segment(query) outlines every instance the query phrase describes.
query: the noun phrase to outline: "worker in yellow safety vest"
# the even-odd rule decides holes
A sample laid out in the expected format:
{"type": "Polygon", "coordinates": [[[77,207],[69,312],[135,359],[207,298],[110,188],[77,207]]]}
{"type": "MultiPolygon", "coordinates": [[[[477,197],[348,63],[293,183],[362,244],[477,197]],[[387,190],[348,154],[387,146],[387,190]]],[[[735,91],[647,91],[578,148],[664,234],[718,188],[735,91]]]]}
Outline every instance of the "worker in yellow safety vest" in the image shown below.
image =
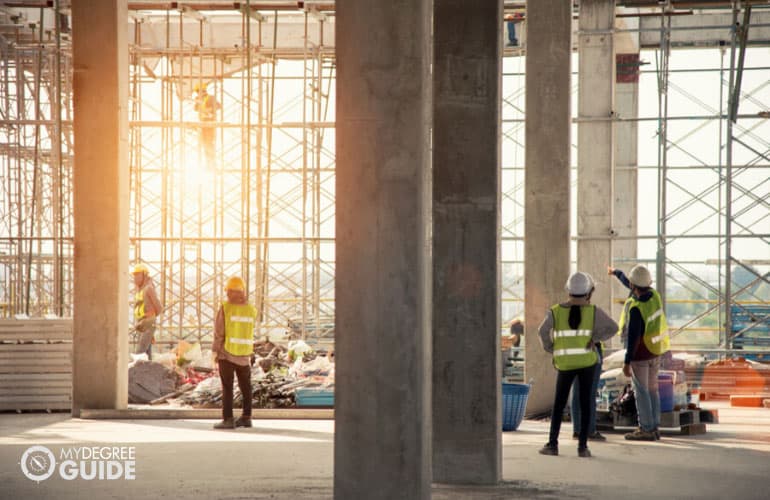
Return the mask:
{"type": "Polygon", "coordinates": [[[578,378],[581,416],[581,424],[578,439],[578,457],[591,457],[587,444],[590,416],[590,405],[592,383],[598,358],[595,345],[612,337],[617,331],[618,326],[602,309],[590,304],[590,299],[595,287],[593,279],[588,273],[577,272],[570,275],[564,287],[570,298],[565,302],[553,305],[547,312],[538,330],[539,336],[544,350],[553,354],[553,363],[557,371],[556,387],[551,416],[549,440],[539,452],[545,455],[558,455],[558,442],[563,412],[573,381],[578,378]]]}
{"type": "Polygon", "coordinates": [[[639,429],[625,435],[625,439],[634,440],[654,441],[660,439],[660,402],[658,390],[658,374],[660,366],[660,356],[669,350],[670,346],[667,323],[661,296],[656,290],[651,287],[652,279],[649,271],[644,265],[636,265],[631,270],[628,277],[620,270],[608,267],[608,274],[614,275],[632,292],[626,301],[621,315],[619,331],[626,344],[623,373],[632,379],[639,423],[639,429]]]}
{"type": "Polygon", "coordinates": [[[217,113],[220,105],[215,96],[209,93],[206,85],[196,84],[193,90],[193,95],[195,110],[198,112],[199,120],[202,124],[200,128],[200,141],[203,148],[206,161],[209,167],[213,167],[214,163],[215,151],[216,127],[208,125],[212,122],[216,121],[217,113]]]}
{"type": "Polygon", "coordinates": [[[218,311],[215,322],[214,339],[212,349],[216,356],[222,387],[223,420],[214,425],[214,429],[230,429],[238,427],[251,427],[252,404],[251,373],[251,366],[254,360],[253,356],[254,330],[257,313],[256,308],[248,303],[244,280],[239,277],[233,277],[227,280],[225,289],[227,300],[223,302],[218,311]],[[237,380],[243,399],[242,416],[237,419],[233,419],[233,389],[234,375],[237,380]]]}
{"type": "Polygon", "coordinates": [[[152,358],[152,345],[154,342],[154,333],[156,329],[157,317],[161,314],[162,307],[155,290],[154,285],[150,276],[148,266],[143,263],[137,263],[134,268],[132,274],[135,287],[134,304],[134,328],[138,335],[138,339],[135,354],[141,354],[146,353],[150,361],[152,358]]]}

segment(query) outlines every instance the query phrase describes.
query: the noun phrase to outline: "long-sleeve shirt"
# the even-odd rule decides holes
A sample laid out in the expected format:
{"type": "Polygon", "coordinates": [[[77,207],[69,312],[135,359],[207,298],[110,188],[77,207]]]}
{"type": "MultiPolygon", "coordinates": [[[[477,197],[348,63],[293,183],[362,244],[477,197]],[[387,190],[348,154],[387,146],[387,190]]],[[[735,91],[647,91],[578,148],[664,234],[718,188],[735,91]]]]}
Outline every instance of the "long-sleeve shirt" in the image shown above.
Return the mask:
{"type": "MultiPolygon", "coordinates": [[[[600,308],[596,306],[595,310],[594,325],[592,333],[591,342],[594,344],[607,340],[617,333],[618,327],[617,323],[605,312],[600,308]]],[[[538,332],[541,343],[546,352],[553,353],[553,333],[554,319],[551,309],[547,310],[543,320],[539,327],[538,332]]],[[[568,301],[560,305],[567,307],[574,305],[581,306],[590,305],[589,301],[582,297],[579,298],[571,297],[568,301]]]]}
{"type": "MultiPolygon", "coordinates": [[[[645,323],[638,308],[633,308],[628,314],[626,331],[624,334],[626,345],[626,352],[624,360],[624,364],[630,364],[631,361],[639,361],[651,359],[655,357],[647,348],[643,341],[643,337],[645,329],[645,323]]],[[[630,282],[625,274],[622,270],[616,269],[612,272],[620,282],[627,288],[631,288],[630,282]]],[[[652,298],[652,293],[649,292],[638,298],[639,301],[646,302],[652,298]]]]}
{"type": "MultiPolygon", "coordinates": [[[[251,356],[240,356],[234,355],[226,351],[224,347],[226,334],[225,327],[224,308],[220,305],[215,321],[214,338],[212,346],[212,350],[216,355],[217,360],[225,360],[240,366],[249,366],[251,356]]],[[[246,303],[245,297],[243,301],[238,303],[246,303]]]]}

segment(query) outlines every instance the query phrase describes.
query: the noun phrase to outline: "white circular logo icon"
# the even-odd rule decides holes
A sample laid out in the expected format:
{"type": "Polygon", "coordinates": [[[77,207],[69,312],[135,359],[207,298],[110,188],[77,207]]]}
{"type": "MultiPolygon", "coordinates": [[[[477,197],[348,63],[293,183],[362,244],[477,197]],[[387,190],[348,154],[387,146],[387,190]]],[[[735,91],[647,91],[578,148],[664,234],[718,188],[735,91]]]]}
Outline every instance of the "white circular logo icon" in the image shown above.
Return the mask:
{"type": "Polygon", "coordinates": [[[22,472],[28,479],[39,482],[48,479],[53,473],[55,469],[55,458],[52,452],[47,448],[43,446],[32,446],[23,453],[20,464],[22,472]]]}

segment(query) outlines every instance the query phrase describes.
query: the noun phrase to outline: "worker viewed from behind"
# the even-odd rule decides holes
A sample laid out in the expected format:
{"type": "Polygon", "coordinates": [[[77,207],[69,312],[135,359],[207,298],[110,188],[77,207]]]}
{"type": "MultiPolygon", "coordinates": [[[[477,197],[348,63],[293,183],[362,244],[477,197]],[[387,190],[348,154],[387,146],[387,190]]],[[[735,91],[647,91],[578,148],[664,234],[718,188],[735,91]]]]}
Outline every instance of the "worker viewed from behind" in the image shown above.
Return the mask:
{"type": "Polygon", "coordinates": [[[658,373],[660,365],[660,356],[669,350],[670,342],[667,330],[667,324],[661,297],[655,289],[651,288],[652,280],[649,270],[644,265],[637,265],[632,268],[628,277],[620,270],[608,266],[608,274],[613,274],[627,287],[632,291],[625,303],[620,320],[620,332],[626,343],[626,351],[623,368],[623,373],[632,379],[635,395],[639,426],[637,430],[625,435],[625,439],[634,440],[654,441],[660,439],[659,427],[660,423],[660,401],[658,391],[658,373]]]}
{"type": "Polygon", "coordinates": [[[135,266],[132,274],[135,287],[134,308],[134,329],[139,334],[136,350],[136,354],[146,353],[150,361],[152,358],[152,347],[157,318],[160,313],[162,308],[149,273],[149,269],[144,263],[140,263],[135,266]]]}
{"type": "Polygon", "coordinates": [[[618,326],[604,311],[590,303],[590,298],[594,288],[594,281],[588,273],[577,272],[570,275],[565,286],[569,299],[565,302],[552,306],[545,316],[539,328],[539,336],[544,349],[553,355],[553,363],[558,371],[555,394],[551,417],[549,440],[539,452],[545,455],[558,455],[558,440],[561,424],[562,416],[573,381],[577,378],[580,384],[579,394],[581,413],[581,425],[578,438],[578,457],[591,457],[587,444],[590,415],[591,388],[598,358],[595,345],[612,337],[617,331],[618,326]]]}
{"type": "Polygon", "coordinates": [[[195,110],[198,112],[199,120],[202,124],[200,132],[200,141],[203,148],[207,164],[210,168],[214,166],[215,150],[216,128],[208,124],[216,121],[218,109],[221,107],[214,95],[210,94],[206,86],[201,84],[194,85],[193,97],[195,104],[195,110]]]}
{"type": "Polygon", "coordinates": [[[252,393],[250,377],[254,338],[254,330],[257,312],[255,307],[248,303],[243,278],[233,277],[227,281],[225,289],[227,300],[223,302],[218,311],[215,322],[214,339],[212,349],[216,356],[222,387],[223,420],[214,425],[214,429],[230,429],[238,427],[251,427],[252,403],[252,393]],[[233,414],[233,388],[234,376],[236,377],[243,399],[242,416],[234,421],[233,414]]]}

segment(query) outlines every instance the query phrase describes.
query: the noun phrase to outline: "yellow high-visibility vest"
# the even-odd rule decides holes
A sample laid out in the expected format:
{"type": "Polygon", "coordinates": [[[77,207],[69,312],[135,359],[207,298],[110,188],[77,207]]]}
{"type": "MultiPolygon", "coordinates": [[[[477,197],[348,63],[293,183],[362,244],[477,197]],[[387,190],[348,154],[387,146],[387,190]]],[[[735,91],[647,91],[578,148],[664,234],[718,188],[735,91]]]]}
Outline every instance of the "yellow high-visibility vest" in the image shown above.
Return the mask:
{"type": "Polygon", "coordinates": [[[557,304],[551,307],[554,321],[554,328],[553,363],[558,370],[574,370],[595,365],[598,361],[598,356],[591,343],[595,314],[595,306],[591,305],[581,306],[581,322],[575,330],[569,326],[569,314],[570,308],[557,304]]]}
{"type": "Polygon", "coordinates": [[[619,331],[621,332],[626,328],[631,309],[638,308],[642,317],[645,326],[644,330],[643,341],[647,349],[653,354],[660,355],[666,352],[670,349],[670,338],[668,334],[668,330],[666,318],[660,295],[656,290],[651,289],[652,296],[647,302],[641,302],[634,296],[629,297],[626,301],[621,316],[619,324],[619,331]]]}
{"type": "Polygon", "coordinates": [[[253,354],[254,329],[257,313],[256,308],[250,304],[232,304],[228,302],[222,303],[224,313],[225,329],[225,342],[224,347],[227,352],[233,355],[240,356],[247,356],[253,354]]]}

